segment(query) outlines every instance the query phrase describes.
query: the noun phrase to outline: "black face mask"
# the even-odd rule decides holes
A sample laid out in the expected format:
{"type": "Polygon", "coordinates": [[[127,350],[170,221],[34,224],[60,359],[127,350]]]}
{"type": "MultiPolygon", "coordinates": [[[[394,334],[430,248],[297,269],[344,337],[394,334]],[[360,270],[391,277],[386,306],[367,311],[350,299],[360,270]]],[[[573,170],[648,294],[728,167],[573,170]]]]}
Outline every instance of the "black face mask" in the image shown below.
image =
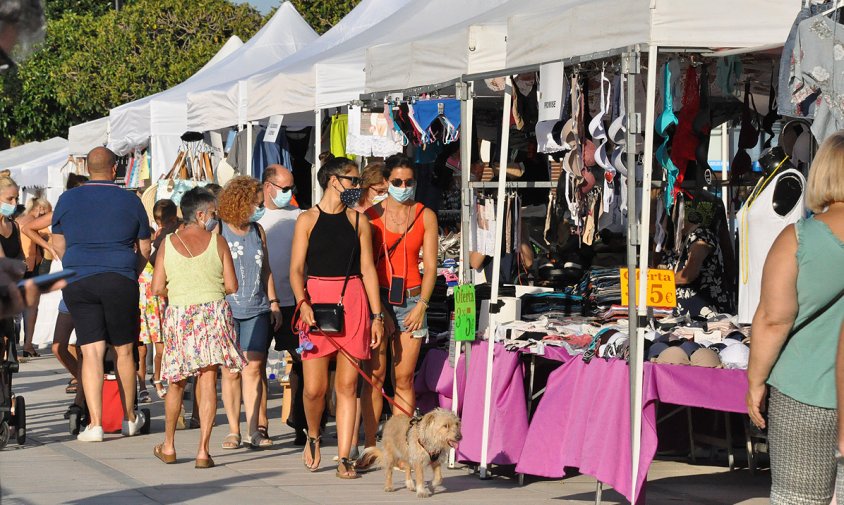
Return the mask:
{"type": "Polygon", "coordinates": [[[351,208],[355,207],[358,203],[362,195],[362,188],[344,188],[343,191],[338,190],[340,197],[341,202],[347,207],[351,208]]]}

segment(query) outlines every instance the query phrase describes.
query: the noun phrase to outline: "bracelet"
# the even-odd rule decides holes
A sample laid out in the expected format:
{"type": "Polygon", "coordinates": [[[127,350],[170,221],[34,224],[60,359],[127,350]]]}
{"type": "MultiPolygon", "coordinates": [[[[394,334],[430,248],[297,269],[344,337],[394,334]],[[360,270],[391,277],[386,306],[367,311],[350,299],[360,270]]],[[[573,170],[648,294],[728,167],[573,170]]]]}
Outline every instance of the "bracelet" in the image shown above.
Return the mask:
{"type": "Polygon", "coordinates": [[[280,307],[280,300],[278,299],[272,299],[268,301],[270,305],[274,303],[279,304],[280,307]]]}
{"type": "Polygon", "coordinates": [[[421,297],[420,296],[419,302],[423,304],[427,310],[429,307],[429,301],[421,297]]]}

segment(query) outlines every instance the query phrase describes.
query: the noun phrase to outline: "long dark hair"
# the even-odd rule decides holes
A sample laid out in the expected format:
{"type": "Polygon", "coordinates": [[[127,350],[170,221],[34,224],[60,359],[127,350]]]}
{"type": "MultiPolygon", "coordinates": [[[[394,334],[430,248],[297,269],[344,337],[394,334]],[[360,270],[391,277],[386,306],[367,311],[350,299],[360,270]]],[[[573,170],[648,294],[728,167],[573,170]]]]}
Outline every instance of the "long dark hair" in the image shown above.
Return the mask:
{"type": "Polygon", "coordinates": [[[327,160],[324,165],[320,168],[317,174],[317,180],[324,191],[327,188],[328,182],[332,176],[343,175],[349,172],[351,168],[356,167],[355,162],[348,158],[344,157],[334,157],[332,156],[327,158],[327,160]]]}

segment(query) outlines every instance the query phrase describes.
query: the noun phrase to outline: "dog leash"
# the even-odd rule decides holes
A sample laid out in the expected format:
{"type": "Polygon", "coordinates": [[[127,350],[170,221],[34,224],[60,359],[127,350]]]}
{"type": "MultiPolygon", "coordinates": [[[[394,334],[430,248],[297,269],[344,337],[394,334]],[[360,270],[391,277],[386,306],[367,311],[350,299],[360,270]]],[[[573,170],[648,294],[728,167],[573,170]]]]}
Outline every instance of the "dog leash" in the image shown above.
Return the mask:
{"type": "MultiPolygon", "coordinates": [[[[325,332],[316,324],[314,326],[316,332],[327,338],[332,345],[342,354],[344,355],[357,371],[361,377],[375,389],[377,389],[384,399],[393,407],[397,409],[409,417],[415,418],[408,410],[401,406],[386,394],[384,393],[383,389],[377,386],[373,380],[357,363],[357,359],[351,356],[346,349],[342,346],[332,337],[325,332]]],[[[295,326],[295,316],[298,312],[302,304],[306,301],[303,300],[298,303],[294,312],[294,317],[290,324],[295,326]]]]}

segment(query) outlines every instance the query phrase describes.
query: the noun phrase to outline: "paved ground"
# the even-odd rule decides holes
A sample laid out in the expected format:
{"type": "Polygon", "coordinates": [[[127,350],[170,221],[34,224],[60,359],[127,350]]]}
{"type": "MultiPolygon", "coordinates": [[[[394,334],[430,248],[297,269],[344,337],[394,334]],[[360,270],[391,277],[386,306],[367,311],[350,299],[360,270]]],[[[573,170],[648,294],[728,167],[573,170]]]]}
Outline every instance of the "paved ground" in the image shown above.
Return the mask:
{"type": "MultiPolygon", "coordinates": [[[[275,443],[274,449],[264,451],[216,449],[227,431],[222,425],[212,433],[212,452],[218,467],[208,470],[194,470],[193,461],[198,431],[177,431],[178,464],[165,466],[152,456],[152,446],[162,440],[163,406],[161,400],[151,404],[153,434],[131,438],[109,435],[103,444],[79,444],[68,433],[62,416],[70,397],[63,392],[68,377],[52,356],[45,356],[21,365],[22,372],[15,376],[17,393],[25,396],[28,406],[29,439],[23,448],[10,443],[0,454],[0,501],[3,505],[102,504],[138,505],[191,503],[237,505],[278,503],[291,504],[409,503],[420,501],[405,489],[389,494],[384,492],[381,472],[367,474],[355,481],[336,480],[330,458],[337,452],[329,437],[323,452],[323,470],[311,475],[301,465],[301,449],[292,445],[293,432],[279,421],[280,390],[276,385],[271,393],[271,414],[270,433],[275,443]]],[[[751,475],[745,470],[729,472],[725,466],[693,466],[684,462],[656,461],[651,468],[647,502],[655,504],[768,504],[769,474],[751,475]]],[[[514,478],[502,476],[483,482],[463,468],[446,470],[444,486],[427,502],[442,503],[523,504],[594,503],[595,480],[585,475],[560,481],[530,480],[522,488],[514,478]]],[[[618,494],[609,489],[603,493],[604,503],[625,503],[618,494]]],[[[221,407],[216,422],[225,423],[221,407]]]]}

